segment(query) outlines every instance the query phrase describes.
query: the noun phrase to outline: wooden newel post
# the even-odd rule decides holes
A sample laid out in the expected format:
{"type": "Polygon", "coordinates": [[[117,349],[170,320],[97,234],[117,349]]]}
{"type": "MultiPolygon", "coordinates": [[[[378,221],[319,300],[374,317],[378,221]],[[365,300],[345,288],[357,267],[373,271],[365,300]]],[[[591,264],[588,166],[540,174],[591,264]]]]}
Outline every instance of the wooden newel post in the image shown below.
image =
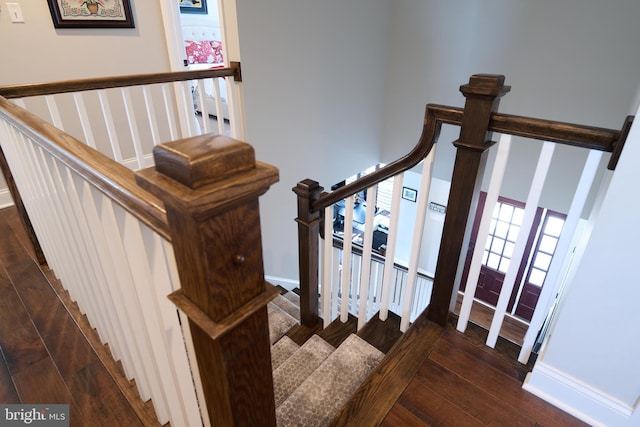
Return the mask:
{"type": "Polygon", "coordinates": [[[318,310],[318,300],[319,244],[319,234],[320,212],[311,210],[312,201],[319,197],[323,190],[319,183],[309,179],[300,182],[292,190],[297,194],[298,214],[297,220],[298,228],[299,267],[300,289],[301,293],[300,298],[301,324],[310,328],[316,327],[319,321],[318,310]]]}
{"type": "Polygon", "coordinates": [[[488,129],[491,113],[497,110],[500,98],[509,91],[510,87],[504,85],[504,76],[478,74],[470,77],[469,83],[459,87],[466,99],[459,139],[454,142],[457,150],[442,238],[441,242],[432,295],[428,313],[429,319],[442,325],[446,325],[459,262],[466,228],[471,210],[475,208],[472,201],[477,199],[486,162],[487,150],[492,144],[491,135],[488,129]]]}
{"type": "Polygon", "coordinates": [[[278,169],[255,161],[254,150],[250,145],[222,136],[205,135],[160,145],[154,148],[156,167],[137,172],[137,183],[164,201],[182,289],[170,294],[170,299],[188,316],[209,415],[213,426],[276,426],[267,313],[266,304],[277,295],[277,289],[265,283],[264,276],[258,199],[278,178],[278,169]]]}

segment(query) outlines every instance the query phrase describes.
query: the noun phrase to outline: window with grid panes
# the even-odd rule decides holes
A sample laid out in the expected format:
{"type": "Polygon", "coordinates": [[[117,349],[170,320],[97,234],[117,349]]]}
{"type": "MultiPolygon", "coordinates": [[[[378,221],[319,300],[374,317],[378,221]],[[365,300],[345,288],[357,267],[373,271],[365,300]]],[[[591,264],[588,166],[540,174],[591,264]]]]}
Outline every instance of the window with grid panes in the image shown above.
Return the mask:
{"type": "Polygon", "coordinates": [[[507,272],[513,252],[524,214],[524,209],[498,201],[494,208],[488,236],[483,256],[483,264],[487,267],[505,273],[507,272]]]}

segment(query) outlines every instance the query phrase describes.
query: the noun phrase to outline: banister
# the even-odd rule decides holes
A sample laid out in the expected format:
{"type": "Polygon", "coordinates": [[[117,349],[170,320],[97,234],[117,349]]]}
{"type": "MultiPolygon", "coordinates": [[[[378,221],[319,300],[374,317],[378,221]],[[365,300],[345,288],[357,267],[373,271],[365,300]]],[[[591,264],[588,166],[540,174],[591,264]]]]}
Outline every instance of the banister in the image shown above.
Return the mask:
{"type": "Polygon", "coordinates": [[[175,82],[207,78],[226,77],[234,77],[236,81],[241,81],[241,69],[240,62],[232,62],[228,68],[215,68],[204,70],[154,73],[81,79],[56,82],[0,86],[0,96],[10,99],[14,98],[45,95],[101,89],[125,87],[151,84],[175,82]]]}
{"type": "Polygon", "coordinates": [[[256,161],[251,145],[222,136],[205,135],[159,145],[154,148],[155,167],[136,172],[137,183],[162,199],[165,204],[180,281],[181,289],[171,294],[170,299],[188,316],[198,365],[200,369],[207,408],[212,425],[224,427],[255,426],[276,426],[266,303],[277,295],[277,289],[264,282],[264,277],[258,199],[278,178],[278,169],[256,161]]]}
{"type": "Polygon", "coordinates": [[[166,239],[170,239],[165,211],[159,199],[148,192],[143,190],[136,184],[134,175],[132,171],[86,145],[31,113],[12,103],[0,96],[0,118],[10,122],[22,133],[30,138],[41,147],[112,199],[126,210],[166,239]]]}
{"type": "MultiPolygon", "coordinates": [[[[621,132],[617,130],[549,120],[493,112],[489,122],[489,131],[509,134],[536,140],[548,141],[585,148],[609,152],[613,152],[617,142],[620,140],[621,132]]],[[[460,108],[434,104],[428,104],[426,108],[424,129],[418,143],[407,155],[361,178],[330,193],[325,193],[311,203],[311,207],[314,211],[322,209],[411,168],[418,164],[431,149],[431,144],[437,142],[437,135],[442,124],[461,126],[464,109],[460,108]],[[433,123],[426,123],[433,119],[433,123]],[[433,135],[430,140],[429,134],[433,135]]]]}

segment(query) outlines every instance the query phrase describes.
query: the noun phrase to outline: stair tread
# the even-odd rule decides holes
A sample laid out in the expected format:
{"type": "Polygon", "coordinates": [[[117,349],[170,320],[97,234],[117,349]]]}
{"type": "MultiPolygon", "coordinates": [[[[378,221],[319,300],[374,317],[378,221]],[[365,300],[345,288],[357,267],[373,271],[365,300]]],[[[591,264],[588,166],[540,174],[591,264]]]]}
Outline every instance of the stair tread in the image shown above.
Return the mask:
{"type": "Polygon", "coordinates": [[[332,417],[342,406],[374,367],[385,355],[355,334],[348,337],[276,410],[279,427],[302,425],[306,427],[326,425],[332,417]]]}
{"type": "Polygon", "coordinates": [[[282,295],[282,296],[290,301],[299,308],[300,304],[300,296],[297,294],[293,292],[288,292],[282,295]]]}
{"type": "Polygon", "coordinates": [[[288,336],[284,335],[273,345],[271,349],[272,367],[273,370],[277,369],[280,365],[290,357],[300,346],[293,341],[288,336]]]}
{"type": "Polygon", "coordinates": [[[280,339],[289,329],[298,324],[298,321],[293,317],[281,309],[276,305],[271,302],[267,304],[269,324],[269,332],[270,342],[272,345],[280,339]]]}
{"type": "Polygon", "coordinates": [[[272,302],[274,304],[291,316],[295,318],[299,322],[300,320],[300,312],[299,305],[294,304],[290,299],[282,295],[278,295],[272,302]]]}
{"type": "Polygon", "coordinates": [[[285,361],[273,372],[275,403],[277,407],[289,397],[293,391],[309,377],[334,350],[336,349],[317,335],[313,335],[305,344],[300,347],[285,361]]]}

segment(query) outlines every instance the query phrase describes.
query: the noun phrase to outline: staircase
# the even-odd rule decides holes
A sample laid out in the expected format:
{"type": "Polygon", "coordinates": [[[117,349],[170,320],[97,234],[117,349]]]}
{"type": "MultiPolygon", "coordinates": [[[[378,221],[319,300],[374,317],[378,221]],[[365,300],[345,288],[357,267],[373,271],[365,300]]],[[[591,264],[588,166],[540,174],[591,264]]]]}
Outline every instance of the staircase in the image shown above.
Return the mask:
{"type": "Polygon", "coordinates": [[[348,400],[355,390],[384,356],[382,352],[357,335],[352,333],[336,348],[315,333],[302,345],[297,344],[285,334],[299,323],[299,298],[295,293],[289,292],[276,298],[268,305],[270,338],[272,345],[272,362],[277,423],[279,427],[292,426],[325,426],[348,400]]]}

